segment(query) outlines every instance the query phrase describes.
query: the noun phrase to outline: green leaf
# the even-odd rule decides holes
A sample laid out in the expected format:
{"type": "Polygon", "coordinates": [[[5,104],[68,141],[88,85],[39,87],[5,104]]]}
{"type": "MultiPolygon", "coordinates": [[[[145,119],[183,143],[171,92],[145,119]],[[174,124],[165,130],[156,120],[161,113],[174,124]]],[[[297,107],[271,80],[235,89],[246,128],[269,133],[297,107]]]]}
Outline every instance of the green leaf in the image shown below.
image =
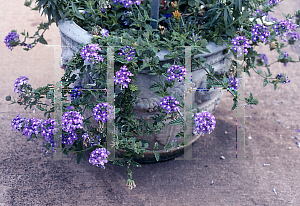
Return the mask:
{"type": "Polygon", "coordinates": [[[236,99],[233,99],[234,103],[232,108],[231,110],[232,112],[235,108],[236,109],[238,102],[236,99]]]}
{"type": "Polygon", "coordinates": [[[82,158],[83,158],[83,153],[81,152],[82,153],[78,153],[77,156],[77,164],[79,164],[80,163],[82,158]]]}
{"type": "Polygon", "coordinates": [[[158,150],[158,142],[155,142],[154,146],[154,150],[158,150]]]}
{"type": "Polygon", "coordinates": [[[159,161],[159,153],[154,151],[153,152],[153,153],[156,159],[156,161],[159,161]]]}
{"type": "Polygon", "coordinates": [[[173,119],[170,123],[169,121],[169,125],[183,125],[184,123],[183,118],[178,118],[174,120],[173,119]]]}
{"type": "Polygon", "coordinates": [[[138,86],[133,84],[130,84],[129,87],[131,91],[137,91],[138,90],[138,86]]]}
{"type": "Polygon", "coordinates": [[[36,40],[39,42],[43,44],[48,44],[46,40],[45,40],[43,36],[41,36],[36,40]]]}
{"type": "Polygon", "coordinates": [[[263,86],[264,88],[268,83],[267,79],[264,79],[263,86]]]}
{"type": "Polygon", "coordinates": [[[170,142],[166,142],[168,143],[164,146],[164,150],[167,151],[171,146],[170,142]]]}
{"type": "Polygon", "coordinates": [[[274,92],[277,88],[277,84],[274,84],[274,92]]]}
{"type": "Polygon", "coordinates": [[[188,0],[188,5],[192,7],[194,7],[196,2],[194,1],[196,0],[188,0]]]}

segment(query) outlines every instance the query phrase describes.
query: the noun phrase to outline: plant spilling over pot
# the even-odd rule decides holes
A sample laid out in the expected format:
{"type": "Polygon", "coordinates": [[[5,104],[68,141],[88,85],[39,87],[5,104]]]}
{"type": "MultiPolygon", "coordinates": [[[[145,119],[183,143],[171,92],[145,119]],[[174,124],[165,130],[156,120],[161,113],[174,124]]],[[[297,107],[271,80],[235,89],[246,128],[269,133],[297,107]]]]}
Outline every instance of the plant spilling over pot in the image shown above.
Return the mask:
{"type": "MultiPolygon", "coordinates": [[[[14,90],[18,97],[17,101],[12,101],[9,95],[5,100],[22,105],[26,105],[25,109],[35,107],[44,112],[45,120],[32,118],[28,119],[18,116],[12,120],[11,126],[16,132],[20,131],[31,140],[40,134],[45,140],[44,151],[54,150],[61,143],[63,153],[67,155],[69,151],[77,155],[78,164],[87,152],[91,152],[89,162],[102,168],[109,161],[122,166],[127,165],[128,185],[131,189],[135,186],[129,166],[141,166],[133,159],[138,155],[143,155],[150,143],[140,139],[141,136],[159,133],[165,126],[166,120],[170,120],[168,125],[184,125],[183,129],[174,137],[172,143],[165,147],[166,152],[172,144],[177,148],[176,137],[188,138],[189,134],[184,136],[187,125],[193,128],[193,135],[208,134],[214,130],[216,122],[214,116],[207,111],[200,111],[198,107],[185,105],[182,94],[171,95],[171,91],[175,84],[182,84],[191,73],[200,69],[204,70],[207,76],[207,84],[205,90],[220,88],[227,90],[233,95],[233,111],[237,106],[238,100],[251,104],[258,104],[258,100],[254,98],[250,91],[250,98],[238,99],[238,89],[242,80],[237,73],[238,58],[242,59],[244,71],[250,76],[250,69],[264,78],[263,85],[273,84],[275,91],[278,83],[289,83],[288,77],[283,72],[273,78],[269,68],[274,63],[269,63],[267,55],[257,52],[254,48],[260,44],[269,45],[270,50],[276,50],[279,55],[277,61],[285,66],[290,62],[296,62],[282,49],[298,40],[300,36],[295,30],[299,23],[299,12],[294,16],[286,15],[286,19],[279,20],[269,15],[280,0],[244,0],[238,1],[214,0],[181,0],[177,1],[163,0],[144,1],[136,0],[91,1],[37,0],[33,9],[48,15],[48,22],[40,24],[33,37],[24,31],[20,34],[25,37],[22,43],[18,33],[14,30],[7,35],[4,41],[9,50],[21,45],[27,51],[35,47],[37,43],[48,44],[43,35],[52,23],[71,20],[91,34],[91,41],[87,44],[80,44],[67,64],[65,74],[61,79],[62,87],[62,110],[61,125],[49,115],[54,113],[55,90],[53,84],[33,89],[28,82],[28,76],[21,76],[15,81],[14,90]],[[140,72],[159,77],[158,81],[148,86],[160,99],[157,113],[151,117],[154,122],[150,124],[142,118],[137,118],[133,108],[141,91],[135,83],[140,72]],[[232,54],[234,58],[227,57],[230,63],[228,72],[216,73],[212,65],[207,63],[203,55],[211,52],[207,47],[209,42],[227,46],[223,53],[232,54]],[[107,143],[108,134],[113,134],[114,138],[111,146],[116,149],[127,150],[122,160],[110,158],[107,143]],[[116,88],[113,105],[108,103],[107,86],[112,85],[116,88]],[[91,75],[92,86],[75,84],[87,75],[91,75]],[[191,71],[186,71],[186,53],[189,47],[191,51],[191,71]],[[52,100],[50,106],[41,102],[41,97],[52,100]],[[91,120],[96,121],[99,126],[83,129],[91,124],[91,120]],[[157,52],[167,51],[162,62],[157,52]],[[117,131],[110,131],[107,126],[113,122],[117,131]],[[265,77],[257,66],[266,66],[265,77]],[[84,115],[86,110],[92,111],[92,115],[85,119],[84,115]],[[180,112],[184,108],[193,115],[185,115],[180,112]],[[54,139],[60,125],[63,132],[54,139]],[[93,96],[95,103],[90,101],[93,96]],[[26,40],[32,40],[29,44],[26,40]]],[[[158,161],[157,141],[152,149],[158,161]]],[[[25,6],[31,6],[32,1],[26,1],[25,6]]],[[[183,146],[183,141],[179,146],[183,146]]]]}

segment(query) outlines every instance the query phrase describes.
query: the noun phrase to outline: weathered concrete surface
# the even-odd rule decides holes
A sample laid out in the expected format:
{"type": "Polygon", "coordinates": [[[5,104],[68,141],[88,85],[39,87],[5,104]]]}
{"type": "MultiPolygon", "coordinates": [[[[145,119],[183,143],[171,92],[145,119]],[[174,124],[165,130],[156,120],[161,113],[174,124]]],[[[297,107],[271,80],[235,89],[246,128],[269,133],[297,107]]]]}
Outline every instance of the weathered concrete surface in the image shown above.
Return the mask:
{"type": "MultiPolygon", "coordinates": [[[[45,161],[45,157],[49,156],[42,153],[41,148],[42,140],[26,142],[26,137],[12,131],[10,124],[11,120],[18,114],[25,117],[45,118],[41,112],[32,113],[29,109],[25,111],[20,105],[8,105],[5,99],[6,94],[14,96],[13,87],[13,81],[21,75],[28,75],[30,84],[35,88],[50,83],[54,83],[53,68],[53,50],[40,45],[28,53],[20,48],[10,51],[0,42],[0,75],[1,79],[0,106],[0,205],[124,205],[202,205],[206,206],[233,205],[279,205],[299,205],[300,181],[297,174],[300,169],[299,151],[292,136],[299,136],[295,129],[300,129],[298,112],[300,107],[299,86],[300,79],[299,64],[288,64],[287,68],[275,63],[272,71],[274,75],[281,72],[286,72],[292,82],[281,86],[275,93],[272,86],[262,87],[263,79],[253,73],[252,78],[246,77],[246,97],[251,90],[254,96],[260,100],[260,104],[252,109],[248,106],[245,107],[245,114],[253,118],[246,118],[246,140],[245,153],[248,160],[241,160],[229,159],[235,157],[235,111],[231,112],[232,101],[230,95],[226,92],[215,113],[217,123],[215,131],[210,135],[205,135],[193,145],[193,157],[202,159],[197,161],[181,161],[173,160],[166,162],[144,165],[140,168],[133,168],[133,175],[137,188],[129,191],[125,186],[127,180],[124,168],[109,163],[105,170],[95,167],[88,163],[87,159],[78,165],[73,156],[71,161],[45,161]],[[270,166],[263,167],[263,163],[269,163],[270,166]],[[220,155],[225,156],[225,160],[220,159],[220,155]],[[275,187],[277,195],[272,191],[275,187]]],[[[6,1],[2,0],[0,10],[1,27],[0,36],[1,42],[11,29],[16,29],[20,32],[27,28],[32,35],[37,25],[45,18],[23,6],[23,2],[15,0],[6,1]]],[[[277,10],[275,17],[282,18],[281,12],[292,13],[300,7],[299,3],[295,0],[285,0],[277,10]]],[[[50,45],[60,45],[60,37],[57,28],[53,25],[45,37],[50,45]]],[[[271,53],[266,49],[260,47],[258,51],[267,53],[269,60],[277,56],[276,52],[271,53]]],[[[291,49],[287,47],[286,52],[295,57],[291,49]]]]}

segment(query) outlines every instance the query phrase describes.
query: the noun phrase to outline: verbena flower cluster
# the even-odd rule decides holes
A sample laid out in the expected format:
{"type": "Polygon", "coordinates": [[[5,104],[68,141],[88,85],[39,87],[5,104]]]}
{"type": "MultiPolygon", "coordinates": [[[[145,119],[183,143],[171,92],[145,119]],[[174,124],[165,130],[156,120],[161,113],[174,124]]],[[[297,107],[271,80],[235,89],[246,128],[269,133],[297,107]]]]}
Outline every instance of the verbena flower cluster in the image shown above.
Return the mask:
{"type": "Polygon", "coordinates": [[[64,114],[62,117],[62,129],[66,132],[72,132],[74,130],[78,129],[83,128],[83,118],[81,114],[79,112],[75,111],[69,111],[65,113],[64,114]]]}
{"type": "Polygon", "coordinates": [[[113,3],[118,4],[119,2],[122,6],[123,4],[125,8],[130,8],[130,5],[137,4],[135,5],[140,5],[141,3],[141,1],[139,0],[134,0],[136,1],[130,0],[113,0],[113,3]]]}
{"type": "MultiPolygon", "coordinates": [[[[126,65],[125,65],[120,68],[120,69],[121,70],[116,72],[116,77],[115,75],[114,80],[115,84],[120,84],[125,88],[129,87],[128,86],[128,83],[132,80],[128,77],[130,76],[134,76],[133,75],[129,70],[128,72],[126,65]]],[[[122,87],[121,88],[122,90],[122,87]]]]}
{"type": "Polygon", "coordinates": [[[45,119],[41,124],[41,135],[44,136],[45,140],[49,143],[50,143],[53,148],[54,146],[54,136],[58,130],[58,124],[55,119],[45,119]]]}
{"type": "Polygon", "coordinates": [[[79,96],[83,93],[80,91],[78,91],[82,88],[80,87],[74,87],[73,91],[72,89],[72,94],[68,95],[72,98],[70,99],[73,100],[78,97],[81,97],[79,96]]]}
{"type": "Polygon", "coordinates": [[[290,83],[290,79],[289,81],[288,76],[284,75],[286,74],[281,73],[277,75],[276,78],[277,79],[281,80],[284,84],[289,83],[290,83]]]}
{"type": "Polygon", "coordinates": [[[5,37],[4,42],[7,48],[12,50],[12,48],[11,41],[18,42],[20,42],[19,38],[19,34],[18,34],[15,32],[11,32],[5,37]]]}
{"type": "Polygon", "coordinates": [[[27,119],[24,126],[23,133],[24,135],[28,137],[28,139],[30,139],[32,134],[36,134],[35,135],[39,134],[40,126],[42,121],[41,119],[31,118],[29,119],[27,119]]]}
{"type": "Polygon", "coordinates": [[[160,102],[159,104],[164,110],[168,110],[165,112],[170,113],[174,111],[179,111],[179,107],[177,106],[179,103],[180,102],[175,99],[175,98],[171,96],[166,96],[168,97],[164,97],[160,102]]]}
{"type": "Polygon", "coordinates": [[[125,46],[127,47],[122,47],[120,50],[122,51],[119,53],[117,53],[121,56],[125,55],[126,56],[126,60],[131,61],[132,59],[132,55],[136,54],[135,53],[135,50],[130,46],[125,46]]]}
{"type": "Polygon", "coordinates": [[[125,11],[127,12],[124,11],[122,16],[121,19],[123,21],[124,25],[127,25],[125,26],[129,25],[129,22],[126,17],[128,17],[132,16],[132,12],[130,11],[125,11]]]}
{"type": "Polygon", "coordinates": [[[200,132],[203,132],[203,134],[210,134],[213,129],[214,131],[215,125],[216,124],[215,117],[213,115],[206,111],[204,111],[200,113],[196,113],[194,118],[195,126],[195,130],[194,134],[200,134],[200,132]]]}
{"type": "Polygon", "coordinates": [[[168,81],[175,80],[177,77],[179,82],[183,81],[184,77],[185,74],[186,76],[186,70],[182,65],[182,67],[178,65],[173,65],[167,70],[168,76],[168,81]]]}
{"type": "Polygon", "coordinates": [[[91,147],[95,145],[100,145],[101,143],[101,137],[97,135],[93,135],[95,136],[90,138],[87,133],[85,133],[81,136],[84,138],[83,141],[84,146],[87,146],[89,143],[89,147],[90,145],[91,147]]]}
{"type": "Polygon", "coordinates": [[[105,102],[106,103],[100,103],[95,106],[93,110],[94,119],[98,122],[98,121],[102,121],[102,123],[104,123],[108,120],[106,119],[112,119],[114,117],[113,110],[113,106],[112,106],[105,102]]]}
{"type": "Polygon", "coordinates": [[[101,49],[98,44],[89,44],[85,46],[81,49],[81,54],[80,52],[81,57],[87,61],[97,62],[95,63],[97,63],[101,61],[102,63],[104,59],[103,56],[98,54],[97,51],[101,51],[101,49]]]}
{"type": "Polygon", "coordinates": [[[108,151],[104,148],[99,148],[95,150],[91,153],[89,160],[89,163],[93,164],[91,165],[96,165],[97,167],[101,166],[99,167],[105,168],[104,165],[106,162],[107,164],[107,160],[109,153],[110,155],[109,151],[108,151]]]}
{"type": "Polygon", "coordinates": [[[15,80],[14,83],[14,91],[16,94],[24,91],[21,89],[21,85],[26,84],[28,83],[29,77],[27,76],[21,76],[15,80]]]}
{"type": "Polygon", "coordinates": [[[279,20],[279,22],[278,23],[273,25],[273,29],[275,30],[277,36],[280,36],[284,41],[285,43],[287,40],[287,36],[292,36],[294,38],[300,39],[298,38],[300,37],[298,33],[293,31],[294,30],[298,28],[298,25],[294,24],[290,21],[286,20],[279,20]]]}
{"type": "Polygon", "coordinates": [[[252,35],[252,40],[253,42],[257,42],[259,39],[265,43],[267,42],[267,38],[271,35],[270,34],[267,27],[263,25],[257,24],[251,29],[251,32],[253,36],[252,35]]]}
{"type": "Polygon", "coordinates": [[[61,136],[62,143],[67,145],[71,145],[75,142],[74,141],[78,139],[77,134],[76,135],[75,131],[70,131],[72,132],[68,132],[68,134],[64,134],[64,132],[61,136]]]}
{"type": "Polygon", "coordinates": [[[192,33],[192,37],[191,35],[190,39],[195,42],[201,41],[200,40],[201,35],[196,34],[192,33]]]}
{"type": "Polygon", "coordinates": [[[238,36],[233,39],[232,38],[232,42],[233,46],[232,49],[234,52],[238,52],[239,55],[242,55],[242,53],[247,54],[248,54],[248,52],[247,48],[251,48],[251,46],[249,44],[249,40],[244,37],[245,36],[238,36]]]}
{"type": "Polygon", "coordinates": [[[240,86],[240,81],[242,81],[242,78],[229,77],[230,86],[227,87],[234,89],[238,89],[240,86]]]}
{"type": "Polygon", "coordinates": [[[21,118],[19,115],[20,115],[19,113],[11,122],[11,126],[13,130],[13,131],[18,132],[20,131],[23,126],[24,122],[25,124],[26,118],[24,117],[21,118]]]}
{"type": "Polygon", "coordinates": [[[259,9],[255,9],[257,10],[251,14],[256,17],[261,16],[262,17],[263,16],[267,16],[267,14],[263,12],[259,9]]]}
{"type": "Polygon", "coordinates": [[[280,2],[280,0],[269,0],[268,3],[270,5],[279,4],[280,2]]]}
{"type": "Polygon", "coordinates": [[[287,52],[283,52],[284,58],[284,59],[288,60],[285,62],[284,61],[284,65],[286,68],[288,61],[289,54],[287,52]]]}

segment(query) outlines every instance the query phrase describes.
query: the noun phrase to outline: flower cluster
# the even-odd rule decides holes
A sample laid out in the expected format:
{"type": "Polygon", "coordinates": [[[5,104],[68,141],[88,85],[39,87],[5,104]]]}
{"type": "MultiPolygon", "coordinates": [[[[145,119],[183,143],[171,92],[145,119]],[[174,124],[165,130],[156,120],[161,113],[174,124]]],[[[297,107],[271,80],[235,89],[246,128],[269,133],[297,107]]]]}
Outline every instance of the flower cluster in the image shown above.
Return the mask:
{"type": "Polygon", "coordinates": [[[85,133],[81,136],[85,139],[83,139],[83,144],[85,147],[89,144],[91,146],[96,145],[100,145],[101,141],[101,137],[97,135],[95,135],[95,137],[90,138],[87,133],[85,133]]]}
{"type": "Polygon", "coordinates": [[[28,137],[28,139],[30,139],[32,134],[33,134],[33,133],[37,135],[39,132],[39,128],[41,124],[42,120],[41,119],[31,118],[29,119],[27,119],[24,126],[23,133],[24,135],[28,137]]]}
{"type": "Polygon", "coordinates": [[[19,39],[19,34],[18,34],[15,32],[11,32],[5,37],[4,42],[6,45],[6,47],[9,47],[7,48],[12,50],[12,46],[14,46],[21,41],[19,39]]]}
{"type": "Polygon", "coordinates": [[[102,121],[102,123],[105,123],[107,121],[107,117],[108,119],[112,119],[114,116],[113,110],[113,106],[112,106],[105,102],[106,103],[100,103],[95,106],[93,110],[94,119],[98,122],[98,121],[102,121]]]}
{"type": "Polygon", "coordinates": [[[81,57],[87,61],[92,61],[93,63],[96,62],[98,63],[99,61],[103,62],[104,59],[103,56],[98,54],[97,51],[101,51],[101,48],[99,48],[98,44],[89,44],[85,46],[81,49],[81,54],[80,52],[81,57]]]}
{"type": "Polygon", "coordinates": [[[25,124],[26,118],[22,117],[22,119],[19,115],[19,113],[11,122],[11,126],[13,130],[13,131],[18,132],[22,129],[24,122],[25,124]]]}
{"type": "Polygon", "coordinates": [[[72,94],[68,95],[72,98],[70,99],[73,100],[78,97],[81,97],[79,96],[83,93],[78,90],[81,90],[81,87],[74,87],[73,91],[72,89],[72,94]]]}
{"type": "Polygon", "coordinates": [[[259,39],[265,43],[267,42],[267,37],[271,36],[270,35],[270,34],[267,27],[263,25],[257,24],[251,29],[251,32],[253,36],[252,35],[252,40],[253,42],[257,42],[259,39]]]}
{"type": "Polygon", "coordinates": [[[141,1],[139,0],[134,0],[136,1],[130,0],[113,0],[113,3],[118,4],[119,2],[122,6],[123,4],[125,8],[130,8],[130,5],[133,5],[133,3],[137,5],[140,5],[141,3],[141,1]]]}
{"type": "Polygon", "coordinates": [[[232,38],[232,42],[233,46],[232,49],[234,52],[238,52],[238,55],[242,55],[243,51],[246,54],[248,54],[248,52],[247,48],[251,48],[251,46],[249,44],[249,40],[247,39],[243,36],[238,36],[233,39],[232,38]]]}
{"type": "Polygon", "coordinates": [[[67,133],[69,134],[64,134],[64,133],[61,135],[62,143],[67,145],[71,145],[75,142],[74,141],[78,139],[77,134],[73,131],[69,132],[67,133]]]}
{"type": "Polygon", "coordinates": [[[195,126],[195,130],[194,134],[200,134],[198,133],[203,132],[205,134],[209,133],[210,134],[213,129],[214,131],[215,125],[216,124],[215,117],[213,115],[206,111],[204,111],[200,113],[196,113],[194,118],[195,126]]]}
{"type": "Polygon", "coordinates": [[[229,77],[230,86],[227,87],[233,89],[238,89],[240,86],[240,81],[243,79],[241,78],[229,77]]]}
{"type": "Polygon", "coordinates": [[[293,31],[298,28],[298,25],[294,24],[290,21],[284,20],[279,20],[279,22],[278,23],[273,25],[273,29],[275,30],[277,36],[284,37],[284,42],[288,41],[287,40],[287,36],[291,36],[298,39],[300,37],[298,33],[293,31]]]}
{"type": "Polygon", "coordinates": [[[104,164],[107,163],[107,159],[109,154],[111,153],[104,148],[99,148],[95,150],[91,153],[89,160],[89,163],[93,164],[91,165],[96,165],[98,168],[99,166],[102,167],[104,170],[104,164]]]}
{"type": "Polygon", "coordinates": [[[126,20],[126,17],[128,17],[132,16],[132,12],[131,11],[127,11],[125,12],[124,10],[123,14],[125,15],[122,15],[121,20],[122,22],[123,20],[124,25],[127,25],[125,26],[129,25],[129,21],[126,20]]]}
{"type": "Polygon", "coordinates": [[[182,65],[182,67],[178,65],[173,65],[167,70],[168,76],[168,81],[175,80],[177,77],[179,82],[183,81],[184,77],[185,74],[186,76],[186,71],[184,67],[182,65]]]}
{"type": "MultiPolygon", "coordinates": [[[[114,80],[115,84],[123,84],[121,85],[126,88],[128,87],[128,83],[132,80],[127,76],[133,76],[133,74],[129,71],[127,69],[126,65],[125,65],[119,69],[121,70],[116,72],[116,77],[115,75],[114,80]]],[[[122,90],[122,87],[121,88],[122,90]]]]}
{"type": "Polygon", "coordinates": [[[261,57],[257,60],[259,64],[260,65],[268,65],[269,64],[269,60],[266,54],[259,53],[259,56],[257,57],[261,57]]]}
{"type": "Polygon", "coordinates": [[[262,12],[261,10],[257,9],[256,10],[256,11],[251,14],[256,17],[262,16],[266,16],[267,14],[262,12]]]}
{"type": "Polygon", "coordinates": [[[179,103],[180,102],[175,99],[175,98],[171,96],[166,96],[168,97],[165,97],[161,100],[159,104],[163,109],[167,110],[167,113],[171,113],[173,111],[179,111],[179,107],[177,106],[179,103]]]}
{"type": "Polygon", "coordinates": [[[289,77],[284,74],[281,73],[277,75],[276,78],[276,79],[281,80],[284,84],[289,83],[290,83],[290,80],[287,78],[289,77]]]}
{"type": "Polygon", "coordinates": [[[196,42],[200,41],[200,39],[201,35],[196,34],[196,36],[193,32],[192,35],[190,38],[192,41],[196,42]]]}
{"type": "Polygon", "coordinates": [[[46,141],[49,142],[53,147],[54,145],[54,136],[58,130],[58,125],[55,119],[45,119],[41,124],[41,135],[44,136],[46,141]]]}
{"type": "Polygon", "coordinates": [[[83,118],[81,114],[79,112],[75,111],[69,111],[65,113],[64,114],[62,117],[62,129],[66,132],[72,132],[74,130],[78,129],[83,128],[83,118]]]}
{"type": "Polygon", "coordinates": [[[122,51],[119,53],[117,53],[121,56],[125,55],[126,56],[126,60],[131,61],[132,59],[131,55],[134,55],[135,54],[135,50],[130,46],[125,46],[127,47],[122,47],[120,50],[122,51]]]}
{"type": "Polygon", "coordinates": [[[269,0],[268,3],[270,5],[279,4],[280,2],[280,0],[269,0]]]}
{"type": "MultiPolygon", "coordinates": [[[[107,29],[103,28],[102,30],[101,28],[100,34],[103,36],[101,37],[105,37],[109,36],[109,31],[107,29]]],[[[103,58],[101,61],[103,62],[103,58]]]]}
{"type": "Polygon", "coordinates": [[[14,83],[14,91],[16,94],[22,92],[23,90],[21,89],[21,85],[26,84],[28,83],[29,77],[27,76],[21,76],[15,80],[14,83]]]}
{"type": "Polygon", "coordinates": [[[287,66],[289,54],[287,52],[283,52],[284,58],[285,59],[284,64],[285,68],[287,66]]]}

